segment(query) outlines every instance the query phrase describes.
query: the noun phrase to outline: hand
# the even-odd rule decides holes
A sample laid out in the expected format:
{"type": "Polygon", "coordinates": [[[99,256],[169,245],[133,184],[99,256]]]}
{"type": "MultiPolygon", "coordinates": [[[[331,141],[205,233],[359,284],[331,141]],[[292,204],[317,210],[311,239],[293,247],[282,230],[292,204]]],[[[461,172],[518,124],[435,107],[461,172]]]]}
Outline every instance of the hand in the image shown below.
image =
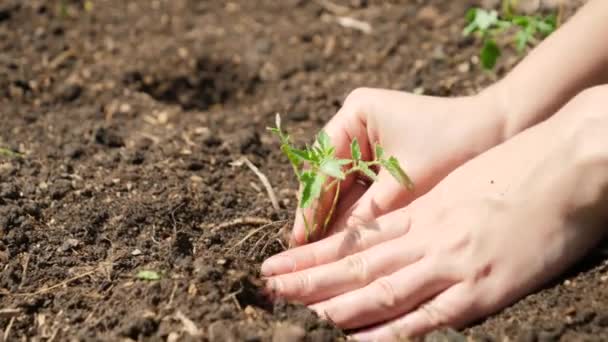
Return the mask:
{"type": "MultiPolygon", "coordinates": [[[[346,226],[371,220],[405,205],[427,191],[449,172],[468,159],[501,141],[501,115],[488,97],[480,96],[448,99],[414,95],[402,92],[377,89],[356,89],[346,100],[343,107],[327,125],[325,129],[337,150],[337,157],[350,157],[350,142],[356,137],[361,146],[363,159],[372,160],[373,147],[376,142],[380,143],[388,155],[395,155],[415,183],[416,190],[412,192],[401,186],[388,173],[380,172],[378,181],[368,188],[358,183],[351,177],[342,182],[340,196],[332,225],[334,232],[346,226]]],[[[298,210],[293,230],[292,244],[298,245],[305,243],[305,230],[302,213],[298,210]]],[[[323,222],[332,203],[334,192],[327,192],[319,202],[316,222],[323,222]]],[[[306,214],[309,218],[313,214],[309,209],[306,214]]]]}
{"type": "Polygon", "coordinates": [[[372,223],[343,231],[321,241],[285,252],[273,257],[293,266],[292,272],[268,278],[268,287],[279,296],[303,302],[344,329],[354,329],[380,324],[357,334],[355,338],[365,341],[390,341],[401,335],[409,336],[421,334],[440,326],[458,327],[496,311],[529,293],[557,275],[588,251],[604,235],[608,161],[603,135],[608,127],[608,116],[598,119],[598,112],[608,91],[581,95],[554,117],[522,133],[459,167],[428,193],[407,206],[380,217],[372,223]]]}

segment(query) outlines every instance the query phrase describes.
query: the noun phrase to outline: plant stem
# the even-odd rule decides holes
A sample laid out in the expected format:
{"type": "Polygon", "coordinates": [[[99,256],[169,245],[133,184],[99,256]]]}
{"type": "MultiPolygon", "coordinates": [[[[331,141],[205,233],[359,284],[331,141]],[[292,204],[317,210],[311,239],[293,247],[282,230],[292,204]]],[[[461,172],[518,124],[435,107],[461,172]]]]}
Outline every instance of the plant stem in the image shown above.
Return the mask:
{"type": "Polygon", "coordinates": [[[341,183],[336,183],[336,189],[330,210],[324,221],[322,234],[324,235],[326,232],[327,227],[332,217],[336,207],[341,187],[341,183]]]}

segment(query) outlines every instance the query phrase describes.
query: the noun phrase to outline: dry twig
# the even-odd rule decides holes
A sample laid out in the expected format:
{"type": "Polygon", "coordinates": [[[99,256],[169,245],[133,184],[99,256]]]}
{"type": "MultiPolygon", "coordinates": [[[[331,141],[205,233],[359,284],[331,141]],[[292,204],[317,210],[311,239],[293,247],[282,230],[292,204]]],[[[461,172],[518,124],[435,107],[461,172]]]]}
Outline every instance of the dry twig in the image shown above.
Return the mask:
{"type": "Polygon", "coordinates": [[[184,329],[187,333],[193,337],[199,337],[203,334],[201,332],[194,322],[191,320],[180,311],[179,310],[175,313],[175,317],[179,320],[180,320],[184,327],[184,329]]]}
{"type": "Polygon", "coordinates": [[[264,218],[254,217],[244,217],[240,218],[237,218],[233,220],[216,225],[214,224],[200,224],[199,227],[203,229],[222,230],[222,229],[231,228],[236,226],[247,225],[262,225],[271,223],[272,221],[264,218]]]}
{"type": "Polygon", "coordinates": [[[249,233],[242,239],[229,249],[228,252],[229,253],[231,252],[239,246],[241,245],[247,240],[260,231],[266,228],[275,224],[285,222],[284,220],[279,220],[281,221],[276,221],[265,224],[255,229],[254,229],[249,233]]]}
{"type": "Polygon", "coordinates": [[[346,28],[349,28],[358,30],[366,34],[370,34],[372,31],[372,27],[369,23],[356,19],[349,17],[336,17],[337,23],[342,26],[346,28]]]}
{"type": "Polygon", "coordinates": [[[10,332],[12,328],[12,326],[16,317],[12,317],[9,322],[4,333],[3,337],[3,341],[9,341],[8,337],[10,336],[10,332]]]}
{"type": "Polygon", "coordinates": [[[240,166],[244,164],[252,171],[253,171],[260,180],[264,186],[266,190],[274,209],[277,213],[280,209],[278,201],[275,193],[267,177],[247,158],[243,156],[238,160],[232,163],[233,166],[240,166]]]}

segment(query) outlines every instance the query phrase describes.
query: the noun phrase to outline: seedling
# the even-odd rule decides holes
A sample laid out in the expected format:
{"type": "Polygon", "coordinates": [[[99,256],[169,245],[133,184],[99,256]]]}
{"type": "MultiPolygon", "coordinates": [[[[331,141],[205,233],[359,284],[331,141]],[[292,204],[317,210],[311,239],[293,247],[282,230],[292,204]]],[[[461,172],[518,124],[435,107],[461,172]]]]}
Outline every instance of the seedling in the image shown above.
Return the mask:
{"type": "Polygon", "coordinates": [[[277,113],[276,120],[276,128],[267,128],[279,137],[281,144],[281,150],[287,157],[300,184],[299,207],[305,209],[318,204],[319,199],[325,193],[335,188],[332,204],[327,216],[320,226],[313,213],[311,223],[302,212],[306,233],[306,240],[320,228],[324,232],[332,218],[340,192],[341,183],[347,176],[357,173],[373,181],[377,181],[377,175],[374,169],[383,167],[401,184],[412,190],[414,185],[408,175],[404,172],[397,159],[392,156],[386,157],[383,149],[378,143],[374,147],[374,159],[370,161],[363,160],[360,146],[356,138],[350,143],[351,159],[341,159],[336,156],[336,150],[326,132],[322,131],[318,133],[313,146],[307,146],[303,149],[298,149],[293,146],[289,135],[282,131],[280,117],[277,113]]]}
{"type": "Polygon", "coordinates": [[[15,152],[9,149],[0,147],[0,155],[2,155],[11,158],[16,158],[24,156],[21,153],[15,152]]]}
{"type": "Polygon", "coordinates": [[[462,32],[466,36],[476,33],[481,37],[483,44],[479,55],[482,66],[487,70],[493,69],[498,59],[501,55],[501,50],[495,38],[512,28],[516,29],[513,41],[516,49],[519,53],[523,53],[529,45],[534,44],[543,39],[553,32],[558,26],[556,14],[551,14],[547,16],[542,16],[514,15],[508,0],[503,1],[503,2],[503,14],[499,15],[497,11],[493,10],[489,11],[479,8],[473,8],[468,11],[466,15],[466,19],[468,24],[462,32]]]}
{"type": "Polygon", "coordinates": [[[147,270],[142,270],[137,273],[136,278],[143,280],[152,281],[156,281],[161,279],[161,276],[159,272],[147,270]]]}

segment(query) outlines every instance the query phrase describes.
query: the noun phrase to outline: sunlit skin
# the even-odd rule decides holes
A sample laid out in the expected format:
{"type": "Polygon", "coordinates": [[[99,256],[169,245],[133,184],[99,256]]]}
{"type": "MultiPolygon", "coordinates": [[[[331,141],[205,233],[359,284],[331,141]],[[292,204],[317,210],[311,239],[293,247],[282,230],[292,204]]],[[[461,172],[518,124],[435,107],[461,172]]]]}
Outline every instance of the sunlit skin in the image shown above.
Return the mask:
{"type": "MultiPolygon", "coordinates": [[[[350,95],[341,109],[325,128],[337,148],[337,154],[348,157],[350,141],[356,136],[361,145],[364,158],[371,158],[371,146],[378,141],[389,154],[397,157],[416,184],[416,190],[412,192],[399,185],[390,175],[381,172],[378,181],[367,187],[350,177],[341,184],[342,191],[329,235],[306,244],[301,212],[297,212],[291,243],[299,246],[266,260],[262,267],[269,289],[279,296],[303,302],[344,329],[354,329],[356,338],[366,341],[388,341],[403,336],[419,335],[441,326],[460,327],[499,310],[537,289],[579,259],[597,243],[605,233],[606,189],[608,182],[608,148],[603,137],[608,131],[608,86],[600,86],[608,80],[608,44],[598,44],[608,33],[608,1],[597,0],[590,2],[566,24],[541,44],[505,78],[476,96],[450,99],[419,96],[389,90],[359,89],[350,95]]],[[[304,212],[323,220],[331,205],[332,193],[326,193],[315,212],[304,212]]]]}

